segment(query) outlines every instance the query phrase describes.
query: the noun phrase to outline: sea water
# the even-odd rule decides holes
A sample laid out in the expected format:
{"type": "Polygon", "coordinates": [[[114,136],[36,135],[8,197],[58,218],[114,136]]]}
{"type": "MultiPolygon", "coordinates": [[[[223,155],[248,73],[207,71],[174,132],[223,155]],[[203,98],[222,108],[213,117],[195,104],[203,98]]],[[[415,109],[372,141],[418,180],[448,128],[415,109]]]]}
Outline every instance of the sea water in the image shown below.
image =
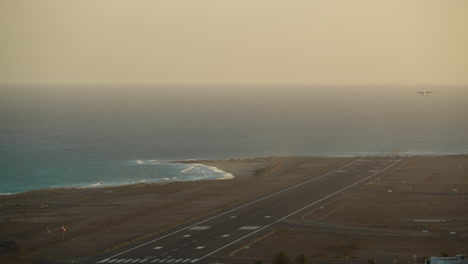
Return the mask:
{"type": "Polygon", "coordinates": [[[260,86],[208,86],[12,86],[2,85],[0,91],[0,193],[17,193],[30,190],[59,187],[93,187],[140,183],[232,178],[230,174],[209,166],[173,163],[173,161],[192,159],[218,159],[275,156],[342,156],[399,154],[404,155],[428,155],[465,154],[468,150],[468,128],[467,115],[468,87],[435,86],[431,87],[407,86],[365,86],[361,87],[317,86],[260,86]],[[422,96],[414,92],[425,89],[436,91],[428,96],[422,96]]]}

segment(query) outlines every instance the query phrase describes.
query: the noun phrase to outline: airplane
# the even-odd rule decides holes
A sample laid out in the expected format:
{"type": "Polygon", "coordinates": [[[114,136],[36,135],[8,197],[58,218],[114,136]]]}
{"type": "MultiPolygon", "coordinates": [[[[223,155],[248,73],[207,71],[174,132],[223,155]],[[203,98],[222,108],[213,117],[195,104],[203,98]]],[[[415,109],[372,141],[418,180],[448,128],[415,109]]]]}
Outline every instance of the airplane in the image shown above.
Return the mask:
{"type": "Polygon", "coordinates": [[[427,91],[427,89],[424,89],[424,91],[418,91],[415,93],[419,93],[423,96],[426,96],[431,93],[434,93],[431,91],[427,91]]]}

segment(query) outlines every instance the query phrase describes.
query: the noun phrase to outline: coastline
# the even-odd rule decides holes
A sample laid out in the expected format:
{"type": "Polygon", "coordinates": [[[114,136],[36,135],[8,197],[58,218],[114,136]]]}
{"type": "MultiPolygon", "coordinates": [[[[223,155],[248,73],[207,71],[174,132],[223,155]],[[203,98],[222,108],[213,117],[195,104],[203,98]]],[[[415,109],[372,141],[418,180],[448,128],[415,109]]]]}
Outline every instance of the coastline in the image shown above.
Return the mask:
{"type": "MultiPolygon", "coordinates": [[[[0,196],[0,263],[30,263],[55,259],[74,259],[79,263],[79,258],[84,258],[126,245],[228,206],[232,206],[252,198],[329,171],[348,163],[357,158],[291,157],[270,157],[266,158],[220,160],[182,161],[188,163],[198,163],[215,167],[233,175],[236,178],[229,180],[209,180],[159,183],[138,183],[132,185],[78,189],[66,189],[40,190],[12,195],[0,196]],[[61,230],[62,226],[66,226],[67,231],[64,235],[61,230]]],[[[391,183],[401,189],[400,174],[409,179],[419,179],[426,173],[433,179],[434,175],[446,181],[443,186],[455,186],[459,191],[467,190],[468,180],[462,177],[454,178],[455,174],[465,173],[468,163],[468,155],[425,157],[412,157],[406,167],[394,172],[395,183],[389,180],[380,182],[385,194],[391,183]],[[450,182],[453,177],[455,182],[450,182]]],[[[418,186],[415,180],[413,189],[422,188],[418,186]]],[[[374,184],[371,188],[376,188],[379,184],[374,184]]],[[[374,198],[367,198],[371,200],[380,201],[374,198]]],[[[285,240],[280,237],[278,241],[285,240]]]]}
{"type": "MultiPolygon", "coordinates": [[[[213,172],[213,175],[208,175],[205,177],[200,178],[198,174],[193,177],[182,178],[180,177],[153,179],[145,179],[132,182],[125,182],[121,183],[115,182],[90,182],[89,184],[65,186],[56,186],[45,188],[32,189],[14,193],[8,192],[0,193],[0,196],[16,195],[25,193],[68,189],[66,190],[85,189],[108,188],[146,184],[164,184],[174,182],[196,181],[213,180],[227,180],[232,179],[235,177],[242,177],[249,175],[251,167],[254,171],[256,165],[262,166],[263,162],[268,162],[267,159],[257,158],[250,158],[246,159],[213,160],[170,161],[163,162],[160,164],[179,164],[184,165],[191,164],[191,167],[188,167],[182,171],[189,171],[195,167],[193,166],[201,167],[201,169],[209,172],[213,172]],[[229,172],[225,171],[223,168],[229,170],[229,172]]],[[[141,165],[146,164],[141,161],[136,161],[136,163],[141,165]]]]}

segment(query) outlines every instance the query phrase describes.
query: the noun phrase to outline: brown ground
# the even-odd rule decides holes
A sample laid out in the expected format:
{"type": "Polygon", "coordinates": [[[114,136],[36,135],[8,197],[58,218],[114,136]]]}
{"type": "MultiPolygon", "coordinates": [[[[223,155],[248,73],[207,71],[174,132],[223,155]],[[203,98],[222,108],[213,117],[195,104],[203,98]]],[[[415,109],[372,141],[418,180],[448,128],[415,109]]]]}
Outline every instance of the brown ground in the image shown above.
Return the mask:
{"type": "MultiPolygon", "coordinates": [[[[8,196],[0,196],[0,263],[30,263],[36,260],[85,256],[123,245],[228,205],[232,205],[255,196],[330,170],[348,162],[346,158],[271,158],[217,161],[202,161],[207,165],[215,166],[235,175],[236,179],[228,180],[172,183],[161,185],[149,184],[107,188],[64,190],[46,190],[8,196]],[[67,229],[63,241],[61,228],[63,224],[67,229]],[[46,232],[48,226],[52,233],[46,232]]],[[[251,249],[233,252],[232,257],[253,257],[268,258],[284,250],[293,256],[303,253],[312,258],[380,258],[385,257],[410,258],[414,252],[418,257],[436,255],[443,251],[453,254],[468,253],[468,197],[463,198],[463,194],[468,195],[468,156],[447,156],[443,157],[415,157],[398,169],[338,197],[323,208],[313,208],[297,219],[289,219],[274,232],[263,238],[245,242],[251,249]],[[421,220],[450,220],[442,222],[421,222],[421,220]]]]}

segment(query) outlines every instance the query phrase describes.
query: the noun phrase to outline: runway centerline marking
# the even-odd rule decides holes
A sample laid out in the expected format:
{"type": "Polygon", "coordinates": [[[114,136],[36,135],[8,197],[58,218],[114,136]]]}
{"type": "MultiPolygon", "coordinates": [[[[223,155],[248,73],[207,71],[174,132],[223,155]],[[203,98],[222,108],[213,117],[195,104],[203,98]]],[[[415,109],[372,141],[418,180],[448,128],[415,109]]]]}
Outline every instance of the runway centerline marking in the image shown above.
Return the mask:
{"type": "Polygon", "coordinates": [[[262,226],[244,226],[242,227],[241,227],[237,230],[255,230],[261,227],[262,226]]]}
{"type": "Polygon", "coordinates": [[[206,230],[212,227],[210,226],[195,226],[188,229],[189,230],[206,230]]]}
{"type": "MultiPolygon", "coordinates": [[[[214,219],[225,215],[249,206],[272,197],[309,183],[320,179],[334,173],[347,167],[357,162],[357,160],[355,160],[341,167],[311,179],[281,190],[263,197],[240,206],[232,209],[220,214],[211,217],[196,223],[187,227],[182,228],[163,236],[157,238],[129,249],[121,252],[108,258],[111,259],[126,253],[145,246],[154,242],[181,232],[187,230],[188,230],[201,224],[210,221],[214,219]]],[[[196,259],[191,261],[197,261],[196,259]]],[[[370,178],[371,176],[367,177],[370,178]]]]}

